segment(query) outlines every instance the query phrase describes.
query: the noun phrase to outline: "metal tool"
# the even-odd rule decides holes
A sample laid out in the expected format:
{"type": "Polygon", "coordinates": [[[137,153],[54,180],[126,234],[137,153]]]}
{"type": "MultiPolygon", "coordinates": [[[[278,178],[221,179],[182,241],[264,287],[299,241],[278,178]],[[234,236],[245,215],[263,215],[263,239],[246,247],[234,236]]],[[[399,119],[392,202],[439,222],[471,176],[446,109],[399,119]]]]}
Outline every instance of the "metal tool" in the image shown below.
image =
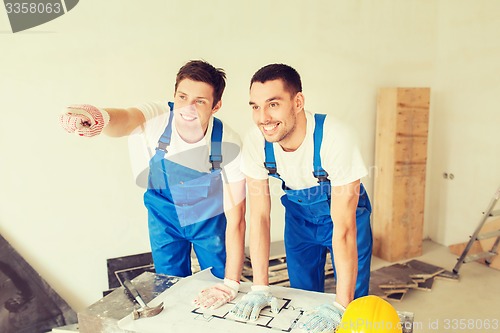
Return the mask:
{"type": "Polygon", "coordinates": [[[130,280],[127,279],[122,283],[125,288],[139,305],[140,309],[134,308],[133,315],[133,319],[136,320],[140,318],[149,317],[155,316],[160,313],[163,309],[163,302],[158,305],[154,307],[150,307],[146,304],[137,290],[133,285],[130,280]]]}

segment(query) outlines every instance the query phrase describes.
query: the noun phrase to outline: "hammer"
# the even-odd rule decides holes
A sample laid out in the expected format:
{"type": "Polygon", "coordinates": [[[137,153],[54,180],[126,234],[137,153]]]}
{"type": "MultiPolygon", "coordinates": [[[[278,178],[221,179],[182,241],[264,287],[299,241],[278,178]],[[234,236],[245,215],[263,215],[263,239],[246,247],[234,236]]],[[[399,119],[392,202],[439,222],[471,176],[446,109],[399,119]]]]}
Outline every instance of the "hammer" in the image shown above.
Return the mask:
{"type": "Polygon", "coordinates": [[[146,304],[137,290],[133,285],[130,280],[126,279],[123,283],[123,285],[128,292],[132,295],[135,300],[141,307],[138,309],[134,307],[133,315],[133,319],[136,320],[140,318],[149,317],[155,316],[160,313],[163,309],[163,302],[158,305],[154,307],[150,307],[146,304]]]}

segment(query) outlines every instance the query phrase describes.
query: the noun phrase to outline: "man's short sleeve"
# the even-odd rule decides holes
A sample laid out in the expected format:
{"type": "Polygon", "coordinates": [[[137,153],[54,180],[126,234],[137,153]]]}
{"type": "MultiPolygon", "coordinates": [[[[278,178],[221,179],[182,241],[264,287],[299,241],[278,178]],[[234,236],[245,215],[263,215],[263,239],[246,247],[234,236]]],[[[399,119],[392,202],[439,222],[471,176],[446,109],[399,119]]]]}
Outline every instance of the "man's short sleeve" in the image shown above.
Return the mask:
{"type": "Polygon", "coordinates": [[[229,183],[236,182],[243,180],[245,177],[241,169],[241,165],[242,147],[241,140],[238,134],[230,127],[224,122],[223,137],[223,141],[222,145],[223,161],[222,166],[225,171],[227,176],[227,180],[229,183]]]}
{"type": "Polygon", "coordinates": [[[129,154],[133,175],[137,185],[147,189],[147,179],[149,167],[149,161],[155,153],[155,149],[157,145],[158,140],[163,132],[168,123],[170,110],[167,102],[148,102],[135,107],[143,113],[146,120],[144,124],[137,128],[128,136],[129,154]]]}
{"type": "Polygon", "coordinates": [[[321,152],[325,170],[329,173],[329,177],[333,186],[342,186],[362,178],[367,175],[367,170],[359,149],[358,143],[355,135],[350,127],[338,121],[334,118],[327,117],[325,124],[325,132],[321,152]]]}
{"type": "Polygon", "coordinates": [[[145,118],[146,122],[163,114],[170,111],[167,101],[160,101],[156,102],[150,102],[135,106],[136,108],[142,112],[145,118]]]}
{"type": "Polygon", "coordinates": [[[258,128],[254,127],[250,129],[245,138],[243,145],[242,168],[243,173],[247,176],[252,178],[257,179],[263,180],[268,178],[268,172],[264,166],[264,160],[265,156],[264,151],[264,139],[258,128]]]}

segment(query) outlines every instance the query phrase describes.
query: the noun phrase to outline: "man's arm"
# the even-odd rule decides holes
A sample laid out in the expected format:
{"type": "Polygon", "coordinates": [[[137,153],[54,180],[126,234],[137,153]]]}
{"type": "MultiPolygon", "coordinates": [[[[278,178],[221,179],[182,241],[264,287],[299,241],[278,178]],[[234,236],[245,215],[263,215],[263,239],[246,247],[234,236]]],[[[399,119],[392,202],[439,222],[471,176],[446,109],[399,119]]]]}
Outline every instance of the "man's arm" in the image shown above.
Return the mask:
{"type": "Polygon", "coordinates": [[[242,181],[226,184],[224,184],[224,208],[227,220],[226,233],[226,264],[225,277],[234,281],[239,281],[241,274],[243,265],[244,255],[245,231],[246,227],[245,216],[246,203],[245,198],[245,180],[240,180],[242,181]]]}
{"type": "Polygon", "coordinates": [[[250,206],[250,251],[253,275],[253,284],[250,292],[243,296],[230,312],[235,316],[243,320],[250,320],[255,321],[259,316],[262,309],[270,305],[272,313],[279,313],[279,308],[277,298],[272,296],[268,282],[269,251],[270,245],[270,209],[271,205],[269,193],[269,187],[268,180],[259,180],[247,177],[248,195],[250,206]]]}
{"type": "Polygon", "coordinates": [[[237,182],[229,183],[228,182],[223,168],[224,188],[224,210],[227,222],[226,227],[226,265],[224,282],[203,290],[198,295],[194,301],[195,304],[204,308],[217,308],[232,300],[237,296],[239,288],[239,283],[243,266],[244,254],[245,230],[245,179],[237,182]]]}
{"type": "Polygon", "coordinates": [[[259,180],[247,177],[248,196],[249,200],[250,214],[250,251],[253,275],[253,285],[263,285],[267,286],[269,284],[268,277],[269,256],[270,246],[270,218],[271,204],[268,179],[263,180],[259,180]]]}
{"type": "Polygon", "coordinates": [[[143,113],[139,109],[135,108],[120,109],[116,108],[106,108],[103,110],[107,111],[110,117],[109,124],[103,129],[103,133],[109,136],[114,137],[120,137],[128,135],[132,133],[132,131],[140,126],[145,122],[145,118],[143,113]]]}
{"type": "Polygon", "coordinates": [[[336,186],[332,187],[331,202],[331,216],[334,223],[334,230],[332,242],[335,257],[336,277],[336,302],[345,307],[353,300],[357,275],[358,263],[356,233],[356,211],[359,195],[359,191],[360,181],[358,180],[343,186],[336,186]]]}

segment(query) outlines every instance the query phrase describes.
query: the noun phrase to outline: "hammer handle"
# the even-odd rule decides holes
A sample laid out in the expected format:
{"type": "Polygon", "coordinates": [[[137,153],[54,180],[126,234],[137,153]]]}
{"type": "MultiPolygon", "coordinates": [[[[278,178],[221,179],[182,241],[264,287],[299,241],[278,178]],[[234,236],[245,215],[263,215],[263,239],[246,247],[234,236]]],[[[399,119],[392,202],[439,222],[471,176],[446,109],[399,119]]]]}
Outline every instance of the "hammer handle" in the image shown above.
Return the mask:
{"type": "Polygon", "coordinates": [[[135,287],[133,285],[130,280],[126,279],[127,280],[124,280],[123,284],[125,288],[129,292],[142,308],[146,308],[146,304],[135,287]]]}

